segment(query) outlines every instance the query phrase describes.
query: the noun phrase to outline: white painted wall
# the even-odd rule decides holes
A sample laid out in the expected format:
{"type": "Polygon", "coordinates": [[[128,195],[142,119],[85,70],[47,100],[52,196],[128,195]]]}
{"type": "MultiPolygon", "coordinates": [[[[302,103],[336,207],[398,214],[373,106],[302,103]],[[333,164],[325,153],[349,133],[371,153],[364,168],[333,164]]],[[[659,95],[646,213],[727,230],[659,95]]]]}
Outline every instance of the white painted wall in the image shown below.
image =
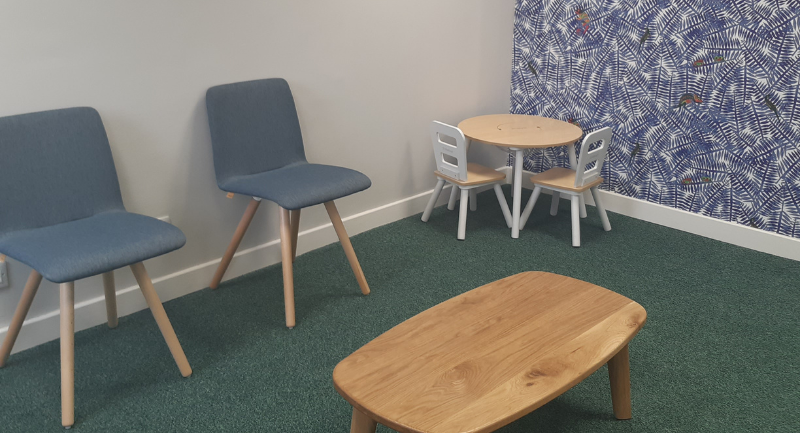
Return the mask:
{"type": "MultiPolygon", "coordinates": [[[[350,167],[366,173],[373,181],[373,188],[339,202],[341,215],[352,215],[431,190],[434,166],[427,124],[433,119],[454,123],[473,115],[506,112],[509,106],[514,0],[408,0],[400,2],[357,0],[302,2],[287,0],[248,0],[214,1],[3,0],[0,16],[0,116],[72,106],[92,106],[100,111],[108,132],[128,210],[156,217],[166,215],[187,234],[188,243],[182,250],[146,263],[152,277],[203,271],[192,278],[164,279],[174,289],[165,296],[163,286],[156,285],[165,299],[205,287],[215,260],[221,256],[246,205],[247,197],[228,200],[215,184],[204,100],[205,90],[212,85],[268,77],[286,77],[294,91],[309,160],[350,167]]],[[[10,288],[0,290],[0,338],[10,319],[30,269],[9,259],[10,288]]],[[[262,206],[241,248],[246,249],[278,239],[276,207],[262,206]]],[[[43,283],[28,318],[52,318],[59,305],[54,284],[43,283]]],[[[401,202],[403,212],[376,212],[358,231],[422,209],[426,197],[401,202]]],[[[76,302],[93,306],[103,293],[98,276],[77,283],[76,302]]],[[[277,258],[271,255],[235,261],[230,276],[253,270],[277,258]]],[[[504,165],[504,153],[473,146],[474,158],[495,167],[504,165]]],[[[304,210],[301,231],[328,222],[323,209],[304,210]]],[[[80,307],[76,317],[78,329],[102,322],[101,310],[93,309],[89,319],[81,319],[80,307]]],[[[129,271],[117,271],[118,288],[135,286],[129,271]]],[[[17,350],[41,341],[26,337],[27,326],[23,328],[17,350]]],[[[121,296],[121,313],[140,309],[144,303],[126,303],[121,296]]],[[[329,233],[299,250],[335,239],[330,228],[329,233]]],[[[56,337],[49,328],[42,335],[56,337]]]]}

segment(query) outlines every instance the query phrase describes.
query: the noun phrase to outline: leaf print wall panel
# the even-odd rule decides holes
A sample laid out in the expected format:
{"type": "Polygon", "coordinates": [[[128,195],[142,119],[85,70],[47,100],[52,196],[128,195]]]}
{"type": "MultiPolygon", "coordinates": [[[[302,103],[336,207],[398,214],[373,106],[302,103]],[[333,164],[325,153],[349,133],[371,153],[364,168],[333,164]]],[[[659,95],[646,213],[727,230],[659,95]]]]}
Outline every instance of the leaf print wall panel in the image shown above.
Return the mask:
{"type": "MultiPolygon", "coordinates": [[[[800,237],[800,0],[517,0],[511,98],[511,113],[540,115],[572,122],[588,132],[610,125],[615,134],[603,172],[604,190],[793,237],[800,237]]],[[[530,151],[524,161],[524,169],[539,173],[555,166],[569,166],[565,148],[530,151]]]]}

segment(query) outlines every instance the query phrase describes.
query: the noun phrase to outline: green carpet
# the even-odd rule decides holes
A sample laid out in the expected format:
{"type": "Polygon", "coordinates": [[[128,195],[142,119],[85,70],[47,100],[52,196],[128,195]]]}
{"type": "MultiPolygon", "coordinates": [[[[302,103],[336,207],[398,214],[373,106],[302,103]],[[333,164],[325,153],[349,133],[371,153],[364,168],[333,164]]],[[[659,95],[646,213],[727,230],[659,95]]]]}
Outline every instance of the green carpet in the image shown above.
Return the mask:
{"type": "MultiPolygon", "coordinates": [[[[800,431],[800,341],[797,308],[800,303],[800,267],[798,263],[610,213],[613,231],[605,233],[592,207],[582,225],[582,248],[571,248],[568,203],[563,201],[558,217],[548,216],[550,196],[544,196],[518,240],[511,239],[492,191],[479,195],[479,211],[469,213],[466,241],[456,241],[457,213],[437,208],[426,225],[417,215],[356,236],[352,240],[373,292],[363,297],[338,243],[299,256],[295,265],[297,328],[285,329],[280,265],[272,266],[225,283],[216,291],[206,289],[164,304],[195,373],[188,380],[181,377],[148,310],[122,318],[116,330],[100,326],[76,334],[76,430],[82,432],[169,431],[282,432],[348,432],[351,408],[333,389],[331,375],[337,362],[384,331],[431,306],[483,284],[523,271],[540,270],[571,276],[614,290],[639,302],[648,310],[648,322],[630,345],[634,420],[618,421],[613,418],[605,367],[556,400],[500,431],[505,432],[667,432],[800,431]]],[[[0,432],[60,432],[59,347],[56,341],[13,355],[6,368],[0,369],[0,432]]]]}

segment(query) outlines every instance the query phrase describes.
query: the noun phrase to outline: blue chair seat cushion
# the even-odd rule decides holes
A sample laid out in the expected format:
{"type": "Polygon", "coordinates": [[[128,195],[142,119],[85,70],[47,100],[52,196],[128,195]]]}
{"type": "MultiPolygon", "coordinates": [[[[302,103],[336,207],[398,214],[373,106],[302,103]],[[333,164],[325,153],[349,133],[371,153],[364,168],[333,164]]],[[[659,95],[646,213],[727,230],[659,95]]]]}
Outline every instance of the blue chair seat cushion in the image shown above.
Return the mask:
{"type": "Polygon", "coordinates": [[[233,176],[218,185],[224,191],[266,199],[274,202],[287,210],[295,210],[323,203],[347,196],[371,187],[371,181],[366,175],[351,169],[335,166],[306,163],[298,163],[277,169],[251,175],[233,176]]]}
{"type": "Polygon", "coordinates": [[[90,217],[40,228],[16,231],[0,236],[0,252],[33,268],[50,281],[57,283],[69,282],[107,272],[176,250],[185,244],[186,238],[180,229],[157,219],[123,211],[111,211],[97,214],[90,217]]]}

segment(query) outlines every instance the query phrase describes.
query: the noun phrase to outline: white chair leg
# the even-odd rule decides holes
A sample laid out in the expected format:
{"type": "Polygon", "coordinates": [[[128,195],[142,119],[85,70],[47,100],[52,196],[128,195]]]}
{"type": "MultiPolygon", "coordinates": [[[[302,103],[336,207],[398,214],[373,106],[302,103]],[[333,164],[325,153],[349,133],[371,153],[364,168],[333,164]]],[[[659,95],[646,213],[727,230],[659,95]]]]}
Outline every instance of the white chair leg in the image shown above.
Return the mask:
{"type": "Polygon", "coordinates": [[[447,207],[448,210],[454,210],[455,208],[455,204],[457,197],[459,189],[458,185],[452,184],[451,185],[451,192],[447,207]]]}
{"type": "Polygon", "coordinates": [[[467,215],[467,208],[469,200],[469,190],[463,189],[461,190],[459,219],[458,230],[458,240],[465,240],[465,235],[467,215]]]}
{"type": "Polygon", "coordinates": [[[511,228],[512,224],[512,219],[510,211],[505,197],[502,191],[500,184],[495,184],[494,189],[506,222],[508,228],[511,228]]]}
{"type": "Polygon", "coordinates": [[[598,188],[596,187],[591,188],[591,192],[594,198],[595,204],[601,219],[603,227],[605,231],[610,231],[611,227],[606,211],[599,194],[598,193],[598,188]]]}
{"type": "Polygon", "coordinates": [[[473,188],[469,190],[469,206],[471,211],[477,211],[477,190],[473,188]]]}
{"type": "Polygon", "coordinates": [[[521,216],[520,221],[520,230],[524,229],[526,223],[540,195],[542,188],[539,186],[535,186],[535,187],[525,208],[521,216]]]}
{"type": "Polygon", "coordinates": [[[580,195],[571,195],[571,208],[572,230],[572,247],[580,247],[580,195]]]}
{"type": "Polygon", "coordinates": [[[579,197],[580,201],[580,212],[581,210],[580,217],[582,218],[586,218],[587,214],[585,202],[585,192],[581,193],[579,197]]]}
{"type": "Polygon", "coordinates": [[[444,179],[439,179],[435,187],[432,195],[421,218],[422,222],[427,222],[438,198],[443,188],[445,181],[444,179]]]}
{"type": "Polygon", "coordinates": [[[559,201],[560,197],[560,193],[556,191],[553,191],[551,204],[550,213],[552,216],[556,216],[558,212],[559,201]]]}

